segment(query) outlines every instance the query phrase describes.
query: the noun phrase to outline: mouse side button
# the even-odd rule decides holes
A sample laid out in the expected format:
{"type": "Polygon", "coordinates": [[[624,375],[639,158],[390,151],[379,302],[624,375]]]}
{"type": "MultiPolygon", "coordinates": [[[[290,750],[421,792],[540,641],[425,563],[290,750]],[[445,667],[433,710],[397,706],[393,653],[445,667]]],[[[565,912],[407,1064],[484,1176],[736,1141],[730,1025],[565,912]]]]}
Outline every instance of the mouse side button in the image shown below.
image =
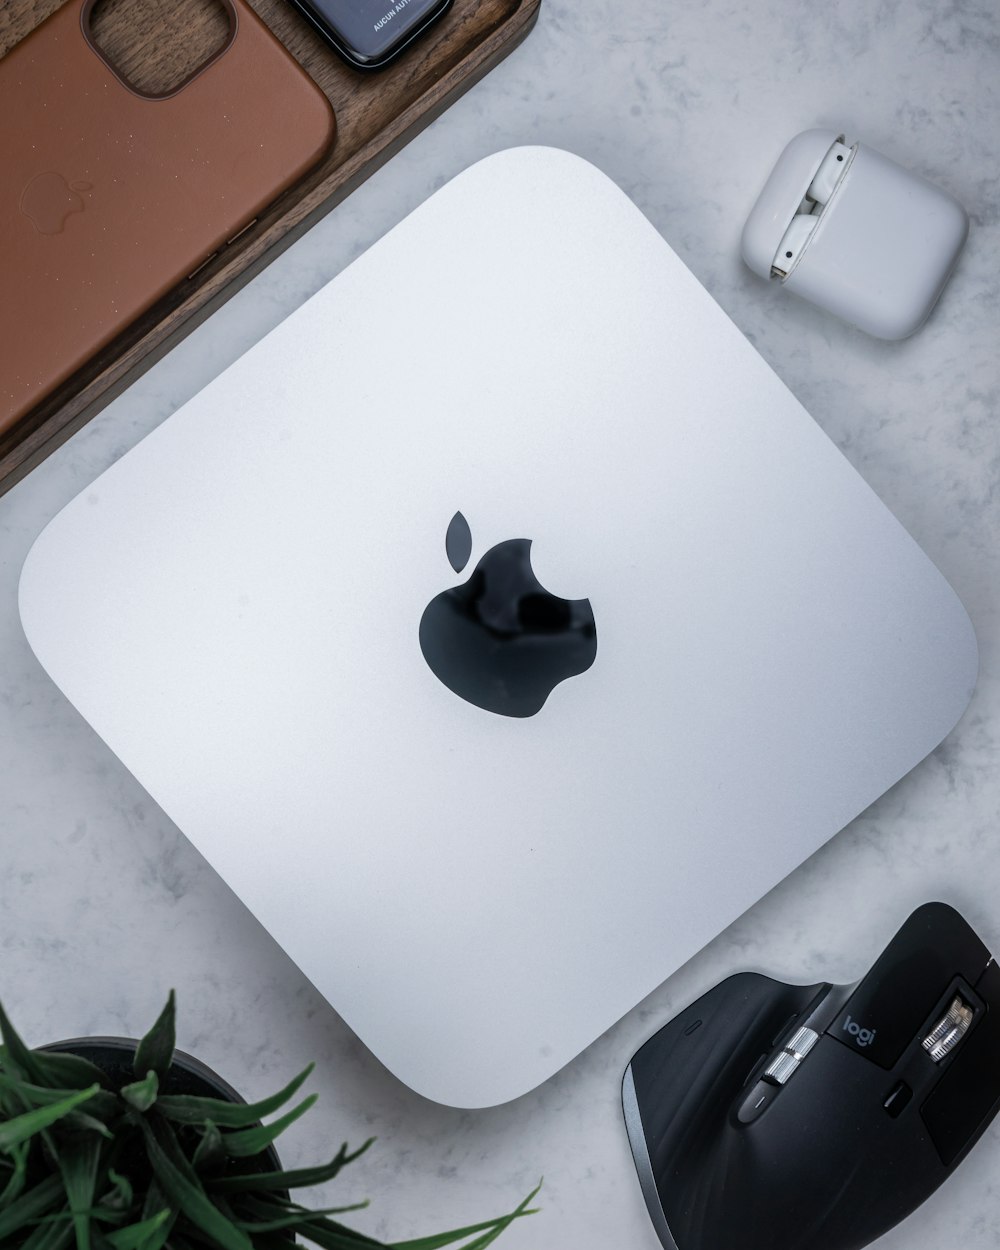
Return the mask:
{"type": "Polygon", "coordinates": [[[757,1081],[741,1104],[737,1112],[737,1120],[742,1124],[747,1125],[753,1123],[772,1103],[781,1090],[781,1086],[762,1079],[757,1081]]]}
{"type": "Polygon", "coordinates": [[[893,1120],[899,1117],[912,1098],[912,1088],[900,1079],[883,1100],[883,1108],[893,1120]]]}

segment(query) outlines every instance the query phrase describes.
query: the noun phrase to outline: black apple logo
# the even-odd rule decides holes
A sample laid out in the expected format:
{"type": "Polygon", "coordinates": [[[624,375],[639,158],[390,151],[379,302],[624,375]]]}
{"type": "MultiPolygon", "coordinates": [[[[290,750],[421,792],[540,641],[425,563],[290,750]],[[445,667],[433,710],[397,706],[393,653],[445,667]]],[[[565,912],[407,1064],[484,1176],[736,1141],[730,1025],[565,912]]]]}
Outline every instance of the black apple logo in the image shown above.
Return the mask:
{"type": "Polygon", "coordinates": [[[80,193],[91,190],[91,183],[78,181],[70,185],[62,175],[52,170],[35,176],[24,188],[19,203],[20,210],[33,224],[37,232],[48,235],[61,234],[70,215],[84,211],[85,203],[80,193]]]}
{"type": "MultiPolygon", "coordinates": [[[[494,546],[482,557],[468,581],[436,596],[425,609],[419,625],[419,642],[426,662],[442,683],[466,701],[497,714],[524,718],[538,713],[557,684],[592,667],[597,651],[596,623],[589,600],[564,600],[545,590],[531,570],[529,539],[511,539],[494,546]]],[[[472,553],[472,534],[463,514],[455,514],[446,533],[446,554],[456,572],[463,571],[472,553]]]]}

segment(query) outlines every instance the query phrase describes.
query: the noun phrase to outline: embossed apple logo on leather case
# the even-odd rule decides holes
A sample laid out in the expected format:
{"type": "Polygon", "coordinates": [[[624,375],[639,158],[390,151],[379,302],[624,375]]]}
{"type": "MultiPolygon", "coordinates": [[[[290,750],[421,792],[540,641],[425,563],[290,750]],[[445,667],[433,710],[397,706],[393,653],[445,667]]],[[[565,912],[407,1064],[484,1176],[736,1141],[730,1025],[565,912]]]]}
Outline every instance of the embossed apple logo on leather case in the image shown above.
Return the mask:
{"type": "Polygon", "coordinates": [[[70,216],[84,211],[85,203],[82,193],[92,190],[92,184],[85,181],[69,182],[57,171],[46,171],[37,175],[28,182],[21,195],[19,205],[21,213],[29,219],[39,234],[54,235],[62,232],[70,216]]]}

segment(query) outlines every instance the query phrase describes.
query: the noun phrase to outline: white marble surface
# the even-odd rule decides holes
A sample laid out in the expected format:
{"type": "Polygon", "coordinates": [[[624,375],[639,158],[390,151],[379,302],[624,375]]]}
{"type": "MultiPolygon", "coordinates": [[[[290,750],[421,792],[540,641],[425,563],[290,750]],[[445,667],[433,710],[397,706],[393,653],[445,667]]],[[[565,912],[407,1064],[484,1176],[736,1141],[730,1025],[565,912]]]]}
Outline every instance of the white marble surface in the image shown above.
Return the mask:
{"type": "MultiPolygon", "coordinates": [[[[285,1161],[296,1164],[373,1133],[381,1140],[336,1192],[375,1200],[356,1222],[376,1236],[406,1237],[507,1208],[544,1173],[543,1212],[508,1232],[499,1245],[557,1250],[656,1249],[636,1182],[620,1115],[619,1077],[631,1052],[674,1012],[728,972],[751,967],[801,981],[855,979],[914,905],[936,896],[958,905],[994,950],[1000,950],[1000,455],[997,423],[1000,280],[998,190],[1000,13],[993,0],[834,1],[812,6],[729,0],[544,0],[539,25],[521,48],[392,162],[0,502],[0,994],[31,1042],[87,1032],[134,1034],[149,1022],[171,984],[180,993],[180,1041],[254,1096],[316,1057],[321,1104],[286,1138],[285,1161]],[[379,1066],[42,674],[24,642],[16,611],[17,572],[35,534],[66,501],[442,182],[488,152],[525,141],[559,144],[590,158],[623,186],[949,577],[970,611],[982,648],[981,680],[971,709],[939,750],[563,1072],[515,1104],[475,1114],[442,1109],[411,1094],[379,1066]],[[791,134],[815,124],[841,128],[941,183],[968,207],[973,221],[970,242],[936,313],[916,338],[897,346],[874,341],[766,286],[743,268],[736,254],[741,223],[770,164],[791,134]]],[[[1000,1246],[1000,1129],[993,1128],[945,1188],[879,1244],[890,1250],[923,1250],[959,1242],[969,1250],[1000,1246]]]]}

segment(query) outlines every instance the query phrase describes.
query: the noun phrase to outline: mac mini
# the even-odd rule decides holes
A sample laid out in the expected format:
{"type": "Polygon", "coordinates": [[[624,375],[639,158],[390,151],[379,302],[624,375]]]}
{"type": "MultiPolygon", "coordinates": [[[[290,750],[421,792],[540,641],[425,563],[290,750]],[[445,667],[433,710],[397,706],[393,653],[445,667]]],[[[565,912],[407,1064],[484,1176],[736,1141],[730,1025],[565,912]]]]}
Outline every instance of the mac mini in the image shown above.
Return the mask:
{"type": "Polygon", "coordinates": [[[557,1071],[932,750],[956,723],[972,693],[978,657],[970,620],[943,577],[627,197],[591,164],[559,150],[523,147],[484,159],[444,187],[81,493],[41,533],[22,572],[19,607],[30,644],[52,679],[378,1058],[416,1092],[448,1105],[479,1108],[519,1097],[557,1071]]]}

